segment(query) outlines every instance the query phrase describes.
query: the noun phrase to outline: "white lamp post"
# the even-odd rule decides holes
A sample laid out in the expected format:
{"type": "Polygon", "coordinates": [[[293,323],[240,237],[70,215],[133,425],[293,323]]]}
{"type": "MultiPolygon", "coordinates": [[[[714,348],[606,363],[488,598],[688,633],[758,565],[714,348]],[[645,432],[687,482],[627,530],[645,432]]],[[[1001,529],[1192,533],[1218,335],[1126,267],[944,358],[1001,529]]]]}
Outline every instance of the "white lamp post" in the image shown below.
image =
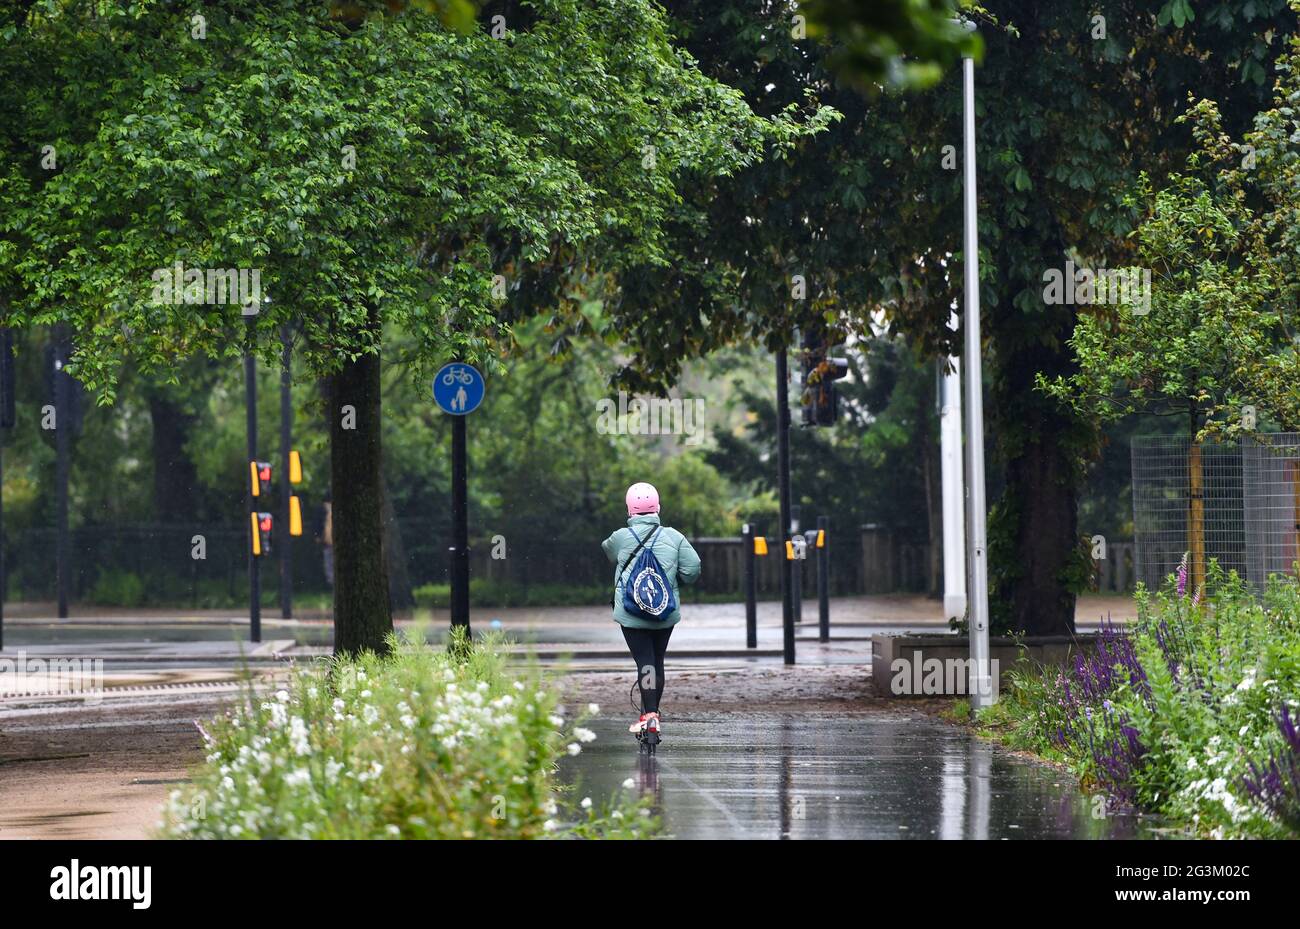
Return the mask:
{"type": "MultiPolygon", "coordinates": [[[[987,526],[982,388],[975,142],[974,61],[968,56],[962,56],[963,88],[964,300],[964,330],[966,389],[965,395],[967,428],[966,455],[970,610],[969,621],[971,672],[971,704],[976,709],[992,705],[995,701],[989,654],[988,601],[987,526]]],[[[973,24],[965,23],[966,28],[973,29],[973,24]]]]}

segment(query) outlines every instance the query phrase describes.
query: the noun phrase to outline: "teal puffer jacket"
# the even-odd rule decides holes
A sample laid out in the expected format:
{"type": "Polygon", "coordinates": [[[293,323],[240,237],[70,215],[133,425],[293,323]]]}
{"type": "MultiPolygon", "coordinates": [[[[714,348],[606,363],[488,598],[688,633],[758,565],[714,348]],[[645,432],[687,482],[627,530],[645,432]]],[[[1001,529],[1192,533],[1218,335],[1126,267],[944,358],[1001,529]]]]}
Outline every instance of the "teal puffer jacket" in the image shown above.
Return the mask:
{"type": "MultiPolygon", "coordinates": [[[[680,619],[680,608],[658,620],[648,620],[628,614],[623,608],[623,579],[617,576],[619,569],[635,549],[646,533],[657,531],[661,524],[657,513],[629,517],[628,527],[617,530],[602,543],[603,551],[614,565],[615,579],[613,619],[627,628],[655,629],[676,624],[680,619]]],[[[656,538],[644,546],[651,549],[672,586],[676,600],[680,605],[679,582],[692,583],[699,577],[701,566],[699,556],[685,537],[672,527],[663,527],[656,538]]],[[[631,573],[631,563],[624,572],[631,573]]]]}

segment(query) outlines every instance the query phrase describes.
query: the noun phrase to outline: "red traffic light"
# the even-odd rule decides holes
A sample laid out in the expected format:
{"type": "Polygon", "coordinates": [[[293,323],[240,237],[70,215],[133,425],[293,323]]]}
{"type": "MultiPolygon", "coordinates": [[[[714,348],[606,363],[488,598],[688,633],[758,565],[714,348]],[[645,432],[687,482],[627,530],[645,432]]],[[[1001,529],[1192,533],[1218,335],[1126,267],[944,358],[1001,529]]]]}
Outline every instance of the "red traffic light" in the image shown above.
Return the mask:
{"type": "Polygon", "coordinates": [[[266,512],[254,512],[250,514],[252,555],[257,556],[265,556],[271,552],[271,535],[273,523],[272,513],[266,512]]]}
{"type": "Polygon", "coordinates": [[[256,498],[269,491],[272,478],[272,466],[270,462],[264,461],[249,461],[249,468],[251,487],[251,495],[256,498]]]}

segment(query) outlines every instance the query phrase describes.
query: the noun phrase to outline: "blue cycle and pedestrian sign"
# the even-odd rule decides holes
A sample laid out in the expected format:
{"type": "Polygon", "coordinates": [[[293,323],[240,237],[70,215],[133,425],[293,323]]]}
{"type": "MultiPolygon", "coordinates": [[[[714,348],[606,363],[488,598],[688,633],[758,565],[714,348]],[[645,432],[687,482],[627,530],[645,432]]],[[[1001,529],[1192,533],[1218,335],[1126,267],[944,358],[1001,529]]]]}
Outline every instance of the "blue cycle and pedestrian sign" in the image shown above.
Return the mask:
{"type": "Polygon", "coordinates": [[[485,392],[485,384],[482,374],[471,365],[453,362],[445,365],[435,375],[432,386],[435,402],[445,412],[452,415],[463,416],[475,410],[482,402],[485,392]]]}

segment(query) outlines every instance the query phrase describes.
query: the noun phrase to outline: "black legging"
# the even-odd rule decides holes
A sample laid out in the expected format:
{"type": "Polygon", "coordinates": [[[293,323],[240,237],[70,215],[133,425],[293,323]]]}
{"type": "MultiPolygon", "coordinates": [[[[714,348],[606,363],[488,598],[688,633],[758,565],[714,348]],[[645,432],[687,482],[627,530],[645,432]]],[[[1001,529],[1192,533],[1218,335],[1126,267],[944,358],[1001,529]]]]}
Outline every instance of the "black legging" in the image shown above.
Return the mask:
{"type": "Polygon", "coordinates": [[[668,643],[672,632],[672,625],[662,628],[644,629],[621,627],[626,642],[637,666],[637,680],[641,693],[643,713],[658,712],[664,688],[664,660],[668,643]]]}

